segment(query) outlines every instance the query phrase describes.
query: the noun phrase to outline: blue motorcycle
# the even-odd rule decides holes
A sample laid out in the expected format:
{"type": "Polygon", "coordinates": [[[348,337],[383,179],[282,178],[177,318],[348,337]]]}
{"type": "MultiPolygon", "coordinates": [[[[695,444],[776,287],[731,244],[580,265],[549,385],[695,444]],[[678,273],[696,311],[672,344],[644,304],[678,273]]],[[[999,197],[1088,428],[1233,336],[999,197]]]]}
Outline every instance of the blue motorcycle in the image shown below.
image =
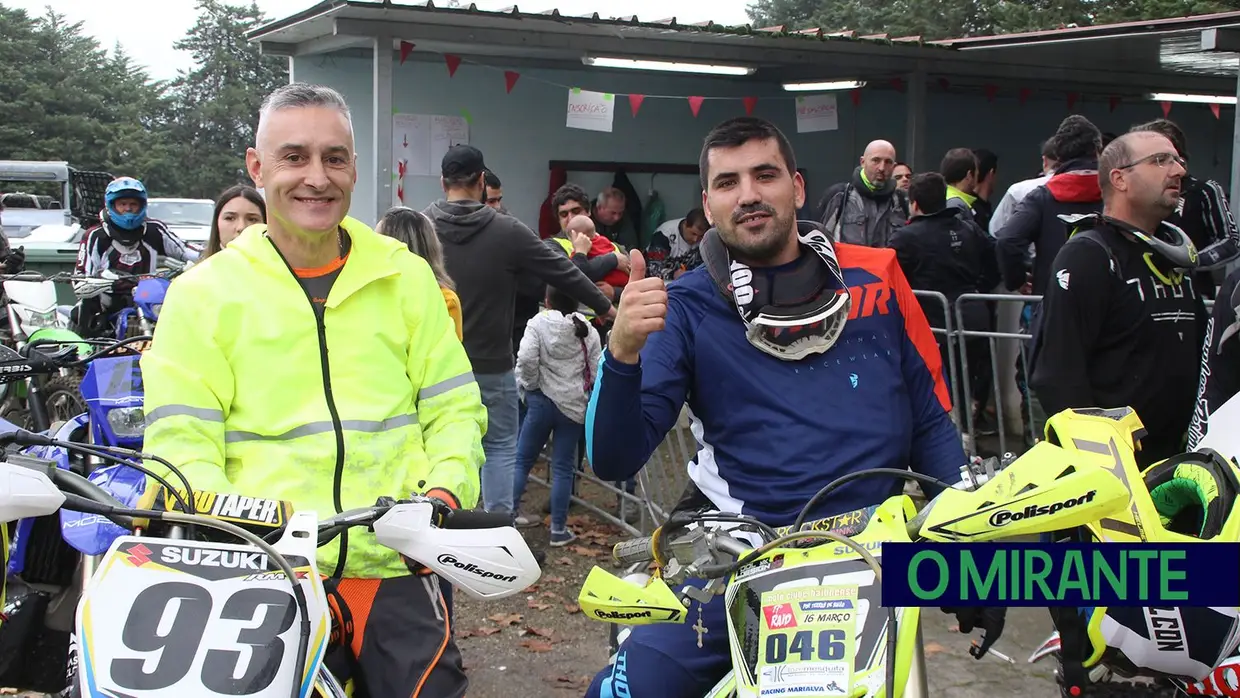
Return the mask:
{"type": "MultiPolygon", "coordinates": [[[[4,614],[21,622],[0,624],[0,647],[20,649],[25,658],[0,667],[0,684],[49,693],[60,693],[66,684],[66,665],[72,665],[71,637],[74,609],[83,584],[93,573],[94,556],[105,552],[114,538],[128,532],[103,517],[62,510],[58,515],[19,520],[13,533],[6,573],[10,593],[4,614]]],[[[135,505],[145,489],[145,478],[138,470],[125,466],[97,467],[98,458],[89,454],[113,448],[141,449],[144,425],[142,376],[139,365],[140,353],[129,347],[149,343],[150,336],[139,336],[120,341],[83,340],[105,347],[83,358],[76,357],[76,345],[49,357],[44,361],[21,364],[26,370],[58,370],[62,367],[87,366],[80,388],[88,411],[40,433],[18,432],[9,460],[25,455],[54,462],[58,467],[87,477],[130,505],[135,505]],[[74,443],[75,449],[66,449],[62,443],[74,443]]],[[[0,433],[13,432],[17,426],[0,422],[0,433]]],[[[7,378],[5,358],[0,357],[0,380],[7,378]]],[[[44,356],[38,351],[30,351],[31,356],[44,356]]]]}
{"type": "Polygon", "coordinates": [[[110,294],[116,281],[129,280],[135,283],[130,301],[126,306],[108,315],[108,333],[121,340],[140,335],[152,335],[172,279],[185,269],[187,265],[172,259],[166,258],[160,261],[164,266],[154,274],[144,275],[127,275],[105,270],[100,277],[72,276],[74,291],[79,300],[110,294]]]}

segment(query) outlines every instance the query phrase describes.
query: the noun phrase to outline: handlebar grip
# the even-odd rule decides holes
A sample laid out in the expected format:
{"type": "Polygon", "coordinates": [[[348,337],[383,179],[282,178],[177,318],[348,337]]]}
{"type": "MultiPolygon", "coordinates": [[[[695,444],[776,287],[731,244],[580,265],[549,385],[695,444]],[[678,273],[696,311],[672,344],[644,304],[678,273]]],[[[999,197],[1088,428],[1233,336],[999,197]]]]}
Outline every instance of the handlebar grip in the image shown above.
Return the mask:
{"type": "Polygon", "coordinates": [[[628,565],[651,562],[655,559],[653,543],[653,537],[648,536],[640,538],[624,541],[615,545],[613,549],[613,558],[622,565],[628,565]]]}
{"type": "Polygon", "coordinates": [[[481,529],[511,527],[514,522],[514,515],[507,512],[489,512],[481,510],[453,510],[443,518],[442,529],[481,529]]]}
{"type": "Polygon", "coordinates": [[[67,470],[56,468],[52,470],[52,481],[64,491],[79,495],[84,498],[106,506],[124,507],[126,506],[104,489],[87,478],[67,470]]]}

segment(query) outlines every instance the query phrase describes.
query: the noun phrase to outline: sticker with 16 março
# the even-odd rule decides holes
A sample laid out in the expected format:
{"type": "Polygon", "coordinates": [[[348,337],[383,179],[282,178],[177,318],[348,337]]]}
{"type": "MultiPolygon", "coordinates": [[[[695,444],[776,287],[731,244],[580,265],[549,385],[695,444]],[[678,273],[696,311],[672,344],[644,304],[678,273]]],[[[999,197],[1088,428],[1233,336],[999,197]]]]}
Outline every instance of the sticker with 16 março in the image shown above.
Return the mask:
{"type": "Polygon", "coordinates": [[[850,695],[854,659],[854,639],[857,620],[858,590],[857,586],[820,586],[766,592],[761,595],[762,617],[759,636],[758,687],[760,696],[798,696],[802,698],[824,698],[850,695]]]}

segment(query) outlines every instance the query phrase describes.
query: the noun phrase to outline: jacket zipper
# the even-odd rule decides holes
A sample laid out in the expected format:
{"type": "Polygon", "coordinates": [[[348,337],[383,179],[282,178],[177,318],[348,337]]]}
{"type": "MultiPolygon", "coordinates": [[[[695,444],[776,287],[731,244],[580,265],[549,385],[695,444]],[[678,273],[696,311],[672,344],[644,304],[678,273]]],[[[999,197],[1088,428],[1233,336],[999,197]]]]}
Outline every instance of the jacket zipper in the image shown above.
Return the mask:
{"type": "MultiPolygon", "coordinates": [[[[268,236],[269,242],[303,291],[316,318],[316,326],[325,396],[334,431],[336,446],[336,459],[333,480],[333,504],[336,514],[343,513],[341,494],[344,461],[344,437],[343,428],[334,399],[330,375],[325,322],[325,307],[321,309],[315,305],[310,293],[296,276],[296,272],[268,236]]],[[[340,533],[340,551],[336,568],[331,576],[332,579],[340,579],[346,564],[348,551],[348,529],[340,533]]]]}

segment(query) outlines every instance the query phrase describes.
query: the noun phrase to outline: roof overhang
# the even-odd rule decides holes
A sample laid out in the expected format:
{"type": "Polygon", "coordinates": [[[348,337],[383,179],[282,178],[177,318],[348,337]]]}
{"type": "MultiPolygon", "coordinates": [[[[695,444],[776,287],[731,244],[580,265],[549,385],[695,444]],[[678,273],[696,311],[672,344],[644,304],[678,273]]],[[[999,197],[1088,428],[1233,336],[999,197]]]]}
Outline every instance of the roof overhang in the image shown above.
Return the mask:
{"type": "Polygon", "coordinates": [[[1059,32],[1052,36],[1009,35],[924,44],[915,37],[908,40],[821,33],[678,24],[673,20],[642,22],[636,18],[566,17],[556,12],[533,14],[516,10],[490,12],[469,8],[437,8],[430,2],[415,5],[355,0],[325,0],[306,10],[259,27],[247,34],[269,55],[304,56],[372,46],[376,37],[389,37],[395,50],[400,40],[412,42],[422,51],[504,59],[510,65],[580,66],[582,57],[593,56],[748,65],[757,68],[752,77],[730,79],[770,83],[840,79],[882,80],[919,71],[950,78],[954,84],[1018,81],[1064,89],[1103,90],[1115,95],[1142,95],[1154,91],[1234,93],[1234,66],[1230,76],[1191,70],[1170,70],[1161,59],[1164,40],[1175,46],[1192,39],[1195,52],[1181,47],[1181,54],[1212,55],[1200,52],[1200,30],[1232,20],[1240,26],[1240,12],[1194,19],[1192,26],[1167,24],[1163,34],[1099,32],[1059,32]]]}
{"type": "Polygon", "coordinates": [[[946,40],[933,43],[968,54],[1003,61],[1034,62],[1054,69],[1084,65],[1113,74],[1123,81],[1145,81],[1148,91],[1191,92],[1235,95],[1237,74],[1240,67],[1240,40],[1231,40],[1240,26],[1240,11],[1216,14],[1090,27],[1071,27],[1046,31],[946,40]]]}

